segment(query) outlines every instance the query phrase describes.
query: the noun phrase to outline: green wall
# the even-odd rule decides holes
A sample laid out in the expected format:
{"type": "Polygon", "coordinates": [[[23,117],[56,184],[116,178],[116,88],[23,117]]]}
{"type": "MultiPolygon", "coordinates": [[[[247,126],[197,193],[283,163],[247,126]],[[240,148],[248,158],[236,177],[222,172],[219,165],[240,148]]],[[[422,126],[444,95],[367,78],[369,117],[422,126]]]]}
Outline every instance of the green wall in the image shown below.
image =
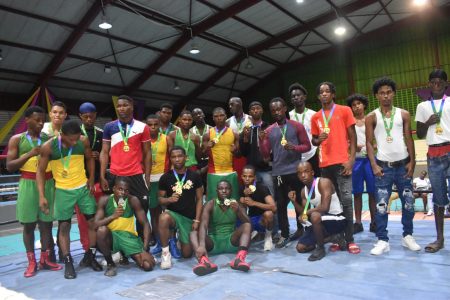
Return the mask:
{"type": "Polygon", "coordinates": [[[323,81],[331,81],[337,86],[337,102],[342,104],[347,96],[352,93],[352,85],[355,91],[369,96],[370,103],[369,110],[373,110],[378,104],[371,91],[372,84],[378,78],[385,76],[391,77],[397,84],[397,93],[394,104],[410,111],[414,116],[416,107],[420,100],[416,95],[416,88],[427,86],[428,74],[436,65],[437,59],[443,69],[450,73],[450,19],[443,18],[430,23],[422,23],[418,21],[412,26],[399,28],[390,27],[370,40],[358,43],[354,43],[350,49],[339,48],[332,54],[323,56],[294,67],[263,82],[260,86],[249,93],[245,93],[244,99],[249,101],[256,100],[266,103],[275,96],[282,96],[289,104],[288,86],[294,82],[299,82],[308,89],[308,99],[307,106],[316,110],[320,109],[320,103],[316,100],[315,91],[317,84],[323,81]],[[353,84],[348,80],[353,78],[353,84]]]}

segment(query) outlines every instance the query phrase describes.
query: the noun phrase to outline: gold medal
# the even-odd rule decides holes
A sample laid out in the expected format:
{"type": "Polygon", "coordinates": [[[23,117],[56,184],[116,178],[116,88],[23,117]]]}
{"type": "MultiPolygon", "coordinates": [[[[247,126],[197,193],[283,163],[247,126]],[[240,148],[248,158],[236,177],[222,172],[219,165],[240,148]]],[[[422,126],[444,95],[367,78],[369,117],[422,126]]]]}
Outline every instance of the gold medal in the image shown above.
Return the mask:
{"type": "Polygon", "coordinates": [[[125,144],[123,147],[123,151],[125,152],[129,152],[130,150],[130,146],[129,148],[128,144],[125,144]]]}
{"type": "Polygon", "coordinates": [[[248,128],[252,126],[252,122],[251,121],[247,121],[245,124],[245,128],[246,127],[248,128]]]}
{"type": "Polygon", "coordinates": [[[178,186],[177,187],[175,190],[175,193],[181,195],[182,193],[182,187],[178,186]]]}
{"type": "Polygon", "coordinates": [[[443,130],[442,127],[438,126],[436,126],[435,133],[438,135],[442,135],[443,134],[443,130]]]}
{"type": "Polygon", "coordinates": [[[324,132],[327,134],[329,134],[331,130],[330,129],[329,127],[325,127],[323,131],[324,132]]]}
{"type": "Polygon", "coordinates": [[[302,214],[301,218],[302,218],[303,221],[307,221],[308,219],[308,218],[307,214],[302,214]]]}
{"type": "Polygon", "coordinates": [[[216,145],[219,141],[219,139],[218,138],[214,138],[213,141],[216,145]]]}
{"type": "Polygon", "coordinates": [[[392,143],[393,142],[393,138],[391,136],[387,136],[386,139],[387,143],[392,143]]]}
{"type": "Polygon", "coordinates": [[[256,191],[256,187],[253,185],[249,185],[249,188],[252,193],[256,191]]]}
{"type": "Polygon", "coordinates": [[[281,145],[283,146],[287,145],[287,141],[284,137],[281,141],[281,145]]]}
{"type": "Polygon", "coordinates": [[[68,171],[65,169],[64,169],[61,174],[61,175],[63,178],[67,178],[68,176],[68,171]]]}

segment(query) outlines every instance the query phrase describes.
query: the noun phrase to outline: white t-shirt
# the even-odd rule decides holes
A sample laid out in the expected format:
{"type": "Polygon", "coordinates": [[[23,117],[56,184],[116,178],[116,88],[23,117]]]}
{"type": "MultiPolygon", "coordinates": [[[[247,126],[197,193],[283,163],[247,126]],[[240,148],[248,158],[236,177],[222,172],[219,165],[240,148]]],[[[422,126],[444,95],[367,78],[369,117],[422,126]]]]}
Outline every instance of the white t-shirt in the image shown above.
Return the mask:
{"type": "Polygon", "coordinates": [[[364,145],[361,149],[361,151],[360,152],[356,152],[356,157],[358,158],[362,158],[367,156],[366,146],[366,142],[365,127],[364,122],[362,126],[357,126],[359,125],[355,124],[355,128],[357,140],[357,145],[364,145]]]}
{"type": "Polygon", "coordinates": [[[227,118],[227,122],[229,122],[229,127],[234,131],[240,134],[243,130],[247,122],[251,122],[250,116],[244,113],[242,118],[239,123],[234,115],[228,119],[227,118]]]}
{"type": "MultiPolygon", "coordinates": [[[[427,145],[432,145],[450,142],[450,97],[447,97],[444,103],[443,109],[441,117],[440,125],[444,132],[440,135],[436,134],[436,124],[428,127],[426,138],[427,145]]],[[[424,101],[418,104],[415,117],[415,121],[418,122],[425,123],[430,117],[434,113],[431,105],[431,101],[424,101]]],[[[439,112],[442,100],[434,100],[434,103],[436,111],[439,112]]]]}
{"type": "Polygon", "coordinates": [[[429,178],[424,178],[423,181],[420,177],[416,177],[415,179],[414,177],[413,184],[415,185],[415,189],[420,190],[427,190],[431,188],[431,184],[429,178]]]}
{"type": "MultiPolygon", "coordinates": [[[[302,123],[307,133],[308,137],[311,143],[312,138],[311,129],[311,119],[312,117],[316,112],[310,109],[306,108],[305,108],[304,112],[301,114],[296,113],[294,109],[289,112],[290,121],[291,120],[296,121],[302,123]],[[304,122],[303,124],[303,120],[304,118],[304,122]]],[[[311,144],[311,150],[305,153],[302,153],[302,157],[301,161],[303,162],[307,161],[315,155],[317,147],[311,144]]]]}

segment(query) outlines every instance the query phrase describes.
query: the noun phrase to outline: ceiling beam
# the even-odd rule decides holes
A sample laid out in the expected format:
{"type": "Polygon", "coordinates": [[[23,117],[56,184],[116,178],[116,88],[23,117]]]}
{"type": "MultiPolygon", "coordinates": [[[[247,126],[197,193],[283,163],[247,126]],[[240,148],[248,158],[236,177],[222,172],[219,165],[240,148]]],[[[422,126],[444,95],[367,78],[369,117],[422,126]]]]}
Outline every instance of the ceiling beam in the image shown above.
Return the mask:
{"type": "MultiPolygon", "coordinates": [[[[299,25],[287,30],[273,38],[268,39],[256,45],[249,48],[248,51],[249,55],[260,52],[284,41],[290,39],[308,31],[315,30],[313,29],[336,19],[335,11],[331,11],[321,15],[304,24],[299,25]]],[[[233,58],[222,68],[213,74],[201,85],[196,88],[188,95],[180,100],[177,106],[174,107],[174,114],[177,115],[181,110],[185,106],[191,101],[202,94],[210,86],[222,77],[236,65],[246,58],[245,54],[238,54],[233,58]]],[[[377,2],[377,0],[358,0],[346,5],[341,8],[342,12],[347,14],[358,10],[373,3],[377,2]]]]}
{"type": "MultiPolygon", "coordinates": [[[[75,29],[77,25],[58,20],[28,12],[23,11],[10,7],[5,6],[0,4],[0,10],[30,18],[53,24],[72,29],[75,29]]],[[[137,47],[146,49],[160,53],[164,53],[165,49],[161,49],[150,45],[153,42],[146,43],[142,43],[134,41],[121,37],[113,35],[109,33],[98,31],[90,29],[86,29],[86,33],[92,34],[106,38],[109,38],[116,41],[131,45],[133,48],[137,47]]],[[[222,67],[216,64],[200,60],[191,56],[187,56],[178,53],[173,56],[186,60],[190,61],[207,66],[217,69],[222,67]]],[[[239,72],[239,75],[257,80],[261,79],[259,77],[249,74],[239,72]]]]}
{"type": "Polygon", "coordinates": [[[193,37],[201,34],[210,28],[222,22],[228,18],[260,2],[256,0],[249,0],[247,1],[239,1],[233,4],[226,9],[210,17],[191,28],[192,32],[192,37],[187,29],[183,34],[167,49],[163,53],[160,57],[159,57],[144,70],[144,72],[129,85],[125,89],[125,94],[131,94],[153,75],[163,65],[175,54],[193,37]]]}
{"type": "Polygon", "coordinates": [[[319,58],[328,57],[340,51],[344,48],[350,49],[355,45],[362,44],[370,40],[378,39],[382,39],[386,32],[391,32],[394,30],[409,28],[412,26],[418,26],[418,23],[426,21],[433,20],[433,22],[437,22],[442,19],[448,18],[450,15],[450,6],[442,8],[435,8],[432,10],[420,15],[415,14],[399,21],[387,25],[365,34],[344,42],[341,48],[333,48],[333,47],[325,49],[305,57],[300,58],[284,65],[275,71],[271,73],[241,94],[243,98],[250,96],[255,91],[274,79],[280,76],[283,72],[297,68],[303,64],[307,63],[319,58]]]}
{"type": "Polygon", "coordinates": [[[112,0],[105,0],[101,1],[95,1],[83,17],[79,23],[58,51],[44,71],[39,78],[37,82],[37,86],[45,85],[49,78],[53,76],[55,72],[82,36],[86,30],[97,16],[103,9],[103,5],[107,5],[112,0]]]}
{"type": "MultiPolygon", "coordinates": [[[[73,54],[68,54],[66,57],[80,60],[84,62],[68,69],[77,68],[88,63],[92,63],[99,64],[103,66],[107,65],[118,68],[125,69],[141,73],[144,69],[118,63],[103,60],[100,58],[94,58],[73,54]]],[[[54,55],[58,54],[57,50],[55,50],[29,45],[13,42],[2,40],[0,40],[0,45],[4,45],[16,48],[24,49],[38,52],[43,53],[48,53],[54,55]]],[[[156,72],[155,75],[172,79],[173,80],[177,80],[189,82],[201,85],[202,81],[169,74],[161,72],[156,72]]],[[[243,92],[223,85],[213,84],[214,87],[223,89],[228,90],[233,90],[239,92],[243,92]]],[[[67,69],[53,75],[55,75],[68,70],[67,69]]],[[[108,55],[101,58],[110,57],[112,55],[108,55]]]]}

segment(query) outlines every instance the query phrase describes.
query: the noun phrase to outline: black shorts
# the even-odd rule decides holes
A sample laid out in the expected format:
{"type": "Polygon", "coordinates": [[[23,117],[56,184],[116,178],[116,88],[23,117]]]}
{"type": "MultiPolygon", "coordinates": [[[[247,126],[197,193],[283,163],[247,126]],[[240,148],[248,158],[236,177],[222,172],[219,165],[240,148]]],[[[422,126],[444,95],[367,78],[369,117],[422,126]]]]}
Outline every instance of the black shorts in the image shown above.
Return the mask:
{"type": "MultiPolygon", "coordinates": [[[[142,208],[146,211],[148,211],[148,194],[149,192],[144,179],[144,175],[142,174],[136,174],[138,175],[126,176],[122,176],[125,177],[129,180],[130,184],[130,194],[137,197],[140,201],[142,208]]],[[[110,187],[111,193],[117,175],[112,174],[108,173],[107,176],[107,180],[110,187]]]]}

